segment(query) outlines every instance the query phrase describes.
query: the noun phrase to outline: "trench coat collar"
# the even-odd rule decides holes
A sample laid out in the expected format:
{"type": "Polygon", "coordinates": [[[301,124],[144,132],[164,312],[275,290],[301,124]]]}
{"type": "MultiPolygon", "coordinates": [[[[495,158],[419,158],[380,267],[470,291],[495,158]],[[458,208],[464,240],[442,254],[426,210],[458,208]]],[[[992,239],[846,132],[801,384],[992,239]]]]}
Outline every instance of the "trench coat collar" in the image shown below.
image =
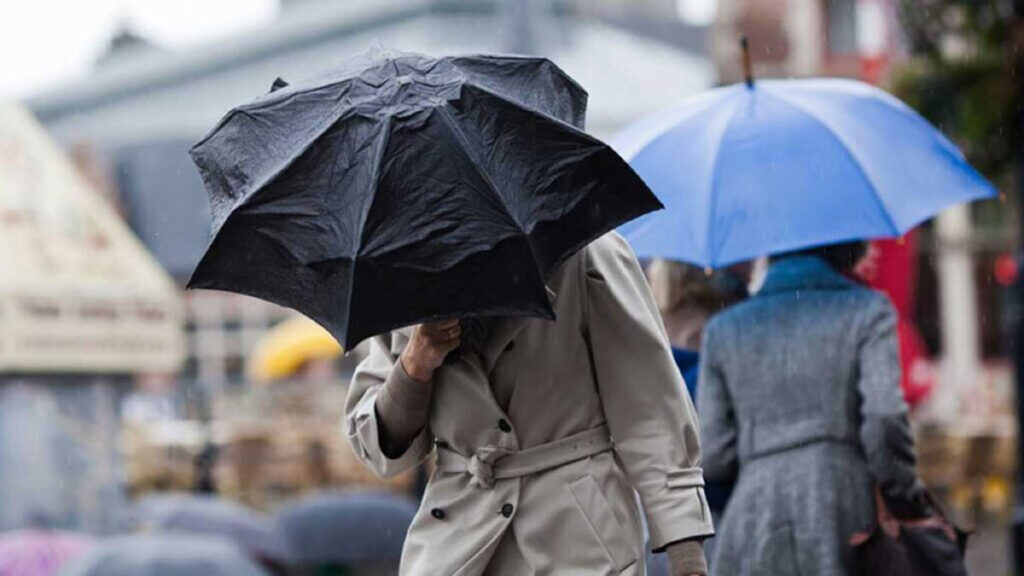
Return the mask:
{"type": "Polygon", "coordinates": [[[836,270],[820,257],[808,255],[809,256],[791,256],[775,261],[769,268],[763,285],[757,295],[767,295],[804,290],[843,290],[855,287],[857,283],[836,270]]]}
{"type": "MultiPolygon", "coordinates": [[[[495,318],[486,341],[479,352],[479,359],[485,374],[490,374],[499,357],[503,353],[510,343],[532,318],[524,316],[513,317],[507,316],[495,318]]],[[[558,295],[550,286],[546,285],[545,289],[553,309],[558,295]]]]}

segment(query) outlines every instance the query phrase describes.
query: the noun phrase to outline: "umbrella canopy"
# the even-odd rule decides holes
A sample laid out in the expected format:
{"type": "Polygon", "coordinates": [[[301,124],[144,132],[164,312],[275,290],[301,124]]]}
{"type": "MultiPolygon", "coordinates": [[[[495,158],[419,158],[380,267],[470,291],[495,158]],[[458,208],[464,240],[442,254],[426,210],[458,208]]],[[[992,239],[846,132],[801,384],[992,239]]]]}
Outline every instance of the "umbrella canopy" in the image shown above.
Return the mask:
{"type": "Polygon", "coordinates": [[[323,493],[306,498],[283,509],[278,518],[278,524],[290,543],[295,564],[299,565],[372,563],[399,559],[407,531],[417,510],[417,505],[409,499],[388,494],[355,492],[351,493],[323,493]]]}
{"type": "Polygon", "coordinates": [[[212,288],[248,294],[294,308],[326,328],[347,348],[371,335],[429,319],[483,315],[525,315],[554,318],[543,281],[560,263],[588,242],[628,220],[661,206],[641,180],[612,149],[582,131],[587,93],[548,60],[517,57],[467,57],[431,58],[414,54],[370,52],[354,58],[332,73],[297,85],[277,81],[269,94],[232,111],[190,151],[210,194],[214,235],[189,284],[191,288],[212,288]]]}
{"type": "Polygon", "coordinates": [[[72,533],[46,530],[26,530],[0,535],[0,576],[56,576],[63,565],[85,552],[93,543],[92,539],[85,536],[72,533]]]}
{"type": "Polygon", "coordinates": [[[716,89],[644,119],[621,133],[613,144],[665,204],[666,210],[633,221],[620,229],[640,256],[680,260],[708,267],[717,267],[770,254],[856,239],[898,236],[953,204],[994,196],[994,189],[967,162],[955,146],[913,110],[885,92],[857,81],[833,79],[767,80],[716,89]]]}
{"type": "Polygon", "coordinates": [[[296,316],[278,324],[266,332],[257,342],[247,363],[247,373],[252,380],[262,383],[293,376],[302,365],[309,361],[317,359],[332,359],[340,356],[344,352],[334,338],[323,328],[314,322],[304,317],[296,316]]]}
{"type": "Polygon", "coordinates": [[[236,503],[219,498],[186,494],[164,494],[143,497],[133,507],[133,516],[136,523],[142,527],[167,532],[181,532],[218,535],[229,538],[252,557],[281,564],[287,564],[290,558],[287,542],[275,526],[272,519],[256,511],[236,503]]]}
{"type": "Polygon", "coordinates": [[[267,576],[267,572],[249,558],[229,540],[217,536],[180,534],[140,534],[114,537],[103,542],[71,564],[62,576],[267,576]]]}

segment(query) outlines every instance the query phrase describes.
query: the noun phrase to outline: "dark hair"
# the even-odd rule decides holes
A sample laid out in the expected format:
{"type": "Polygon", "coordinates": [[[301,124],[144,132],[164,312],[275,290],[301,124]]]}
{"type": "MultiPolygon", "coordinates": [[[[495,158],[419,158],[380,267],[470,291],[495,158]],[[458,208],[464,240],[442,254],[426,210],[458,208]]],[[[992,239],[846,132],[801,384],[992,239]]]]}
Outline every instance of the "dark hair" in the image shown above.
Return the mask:
{"type": "Polygon", "coordinates": [[[834,268],[842,272],[850,271],[867,254],[868,242],[863,240],[854,241],[834,244],[780,254],[771,257],[772,262],[795,256],[816,256],[823,259],[834,268]]]}
{"type": "Polygon", "coordinates": [[[694,265],[669,261],[657,261],[647,270],[655,295],[655,299],[662,313],[670,313],[681,307],[695,308],[714,314],[746,298],[748,294],[745,283],[737,275],[726,269],[717,270],[710,272],[694,265]]]}

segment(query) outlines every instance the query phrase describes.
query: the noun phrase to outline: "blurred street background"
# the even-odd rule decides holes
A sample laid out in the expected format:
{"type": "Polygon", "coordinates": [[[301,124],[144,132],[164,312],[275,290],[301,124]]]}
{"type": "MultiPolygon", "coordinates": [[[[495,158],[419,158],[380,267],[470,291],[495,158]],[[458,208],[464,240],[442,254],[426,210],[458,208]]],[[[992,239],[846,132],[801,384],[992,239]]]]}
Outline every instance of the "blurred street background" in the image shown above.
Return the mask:
{"type": "Polygon", "coordinates": [[[960,522],[978,528],[968,552],[974,575],[1010,575],[1018,418],[1015,373],[1024,303],[1017,302],[1022,174],[1019,77],[1013,74],[1022,28],[1010,0],[220,0],[215,1],[115,0],[88,2],[37,0],[0,6],[0,246],[0,532],[42,526],[102,536],[128,531],[133,500],[164,492],[213,494],[270,514],[314,492],[382,492],[415,499],[427,470],[382,482],[360,466],[340,429],[347,381],[364,350],[342,351],[324,330],[284,308],[234,294],[183,290],[209,238],[208,195],[186,152],[231,107],[267,92],[275,78],[302,80],[372,46],[439,54],[511,52],[549,56],[590,93],[587,131],[604,139],[640,117],[713,87],[741,80],[738,36],[748,35],[756,77],[844,76],[875,83],[902,98],[946,133],[1001,192],[998,200],[954,208],[902,238],[872,244],[875,287],[888,293],[899,311],[905,392],[913,410],[921,474],[960,522]]]}

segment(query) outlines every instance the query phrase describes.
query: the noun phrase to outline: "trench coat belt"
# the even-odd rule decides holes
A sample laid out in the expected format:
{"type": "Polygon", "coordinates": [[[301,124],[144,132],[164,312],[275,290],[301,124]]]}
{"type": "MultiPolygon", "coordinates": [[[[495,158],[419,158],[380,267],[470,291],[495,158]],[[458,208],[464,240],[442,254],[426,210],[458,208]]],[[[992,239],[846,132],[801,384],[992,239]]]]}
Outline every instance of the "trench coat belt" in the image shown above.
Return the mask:
{"type": "Polygon", "coordinates": [[[464,473],[470,475],[472,484],[485,489],[492,488],[495,480],[507,479],[531,475],[568,464],[612,449],[613,445],[607,426],[603,425],[598,427],[544,444],[518,451],[514,451],[506,447],[490,445],[478,449],[472,456],[468,457],[445,447],[438,447],[438,468],[445,473],[464,473]]]}

